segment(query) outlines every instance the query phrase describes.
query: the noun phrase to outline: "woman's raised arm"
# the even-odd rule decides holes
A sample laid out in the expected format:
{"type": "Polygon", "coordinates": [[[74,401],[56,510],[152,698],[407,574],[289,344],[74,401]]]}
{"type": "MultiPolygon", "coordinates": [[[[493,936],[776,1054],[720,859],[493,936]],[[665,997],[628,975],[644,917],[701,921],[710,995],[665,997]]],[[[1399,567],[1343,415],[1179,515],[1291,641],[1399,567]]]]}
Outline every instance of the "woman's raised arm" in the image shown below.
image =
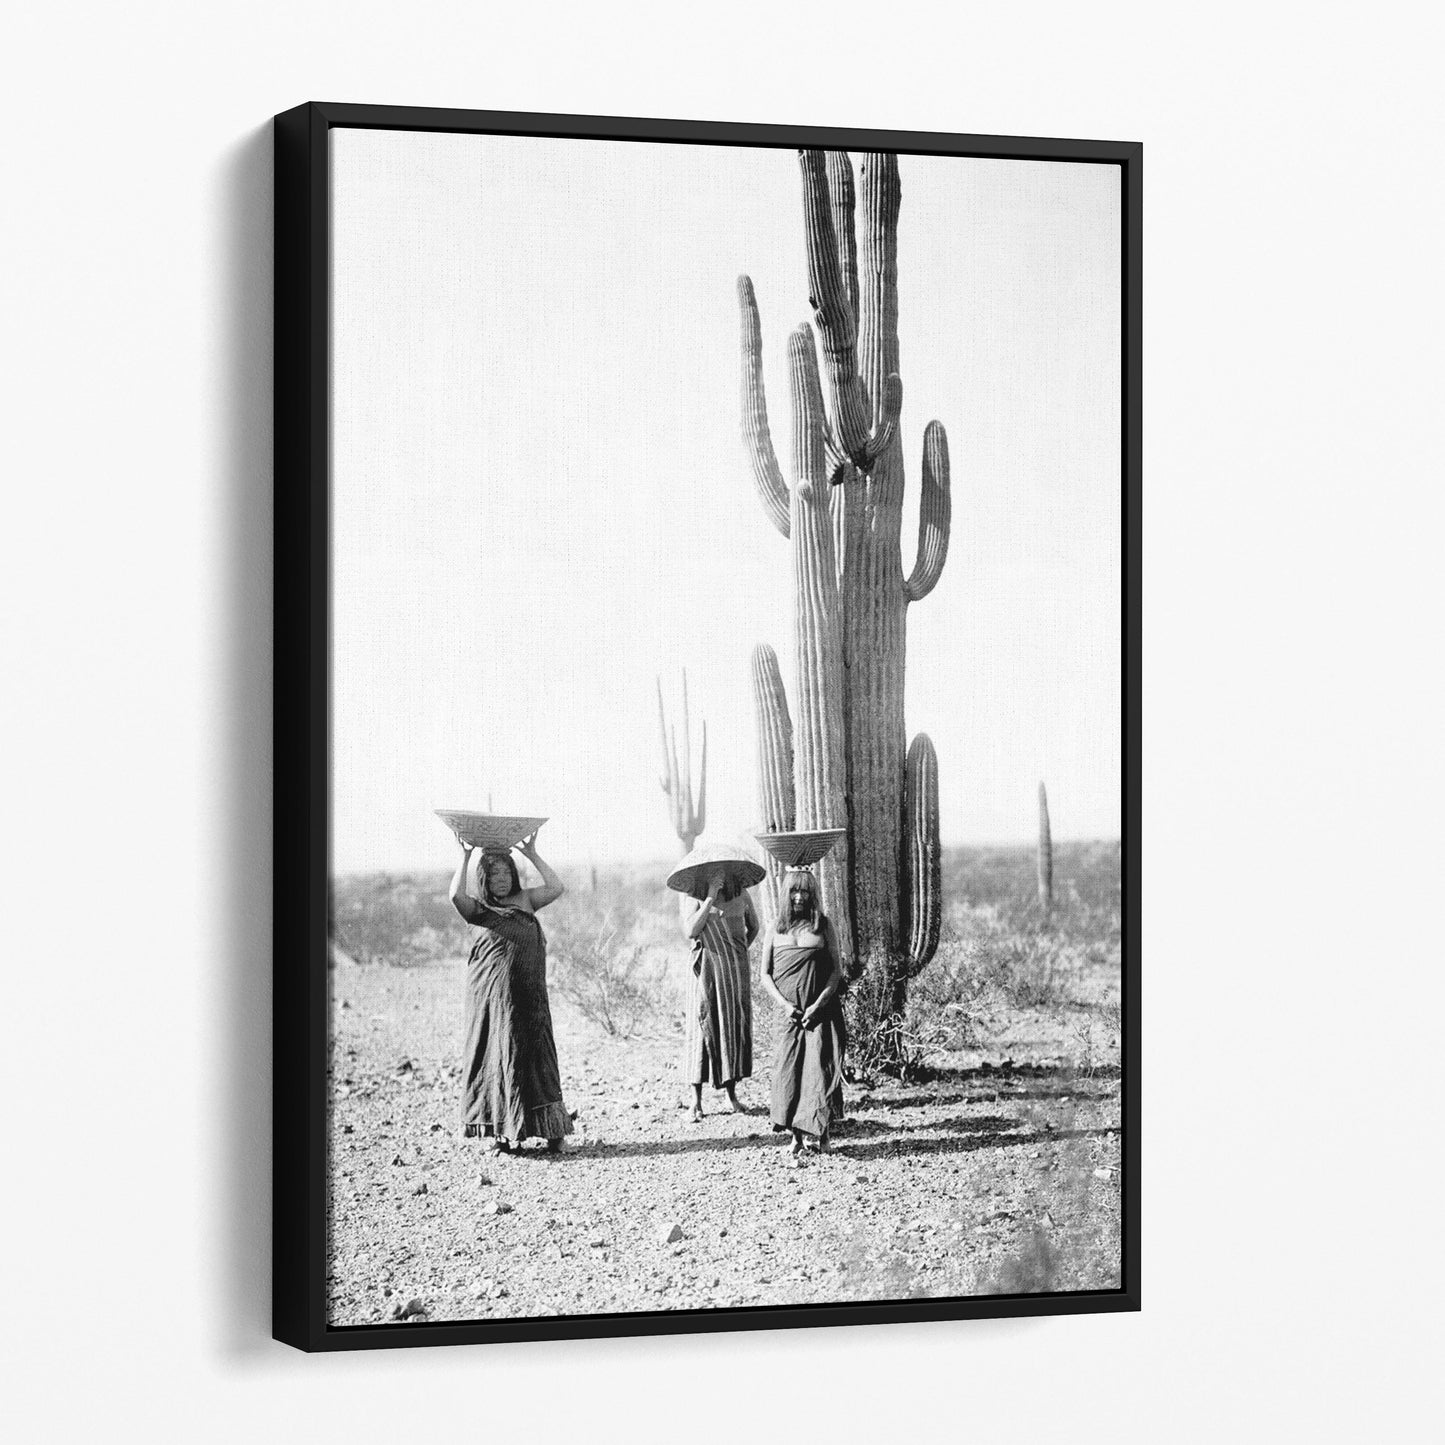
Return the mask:
{"type": "Polygon", "coordinates": [[[480,911],[477,903],[469,893],[467,887],[467,877],[474,848],[465,842],[462,846],[462,858],[450,884],[449,898],[459,914],[466,922],[473,923],[480,911]]]}
{"type": "Polygon", "coordinates": [[[696,905],[696,911],[689,913],[689,905],[695,901],[685,894],[681,896],[680,903],[684,936],[690,940],[695,940],[702,936],[707,921],[716,910],[717,901],[722,887],[721,877],[715,877],[711,882],[707,896],[696,905]]]}
{"type": "Polygon", "coordinates": [[[535,833],[518,844],[518,850],[539,872],[543,880],[542,886],[528,890],[528,896],[535,911],[555,901],[565,893],[565,887],[556,871],[537,854],[535,847],[535,833]]]}

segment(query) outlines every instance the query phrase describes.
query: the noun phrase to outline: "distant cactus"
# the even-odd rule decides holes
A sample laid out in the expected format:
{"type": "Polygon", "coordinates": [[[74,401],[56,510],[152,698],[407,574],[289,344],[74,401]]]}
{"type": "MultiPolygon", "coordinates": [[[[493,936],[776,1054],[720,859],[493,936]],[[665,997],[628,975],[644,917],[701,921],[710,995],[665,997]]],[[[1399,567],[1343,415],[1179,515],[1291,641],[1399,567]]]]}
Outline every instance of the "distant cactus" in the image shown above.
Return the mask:
{"type": "Polygon", "coordinates": [[[844,826],[849,838],[819,868],[824,900],[841,941],[894,1015],[903,1008],[906,980],[924,969],[936,949],[941,914],[936,754],[922,734],[905,757],[904,684],[907,605],[928,595],[942,574],[950,533],[949,461],[945,429],[935,420],[925,428],[917,560],[906,578],[900,560],[904,467],[898,424],[903,394],[898,369],[897,223],[900,193],[896,156],[868,155],[861,166],[862,234],[858,243],[853,165],[845,152],[800,151],[812,326],[802,325],[788,338],[788,375],[794,421],[790,484],[784,479],[771,439],[763,379],[761,328],[752,281],[740,277],[744,438],[765,513],[791,544],[797,683],[796,731],[785,751],[777,719],[788,715],[775,656],[763,647],[754,653],[762,802],[770,827],[781,774],[793,776],[797,828],[844,826]]]}
{"type": "Polygon", "coordinates": [[[697,794],[695,802],[692,791],[690,729],[686,674],[684,670],[682,678],[682,704],[683,746],[679,754],[675,729],[669,728],[664,709],[660,677],[657,682],[657,692],[663,766],[660,784],[668,798],[672,824],[682,844],[684,854],[690,851],[705,828],[707,743],[706,724],[703,720],[697,794]]]}
{"type": "Polygon", "coordinates": [[[1041,780],[1038,790],[1038,843],[1037,874],[1038,896],[1040,907],[1046,915],[1051,911],[1053,900],[1053,866],[1051,832],[1046,789],[1041,780]]]}

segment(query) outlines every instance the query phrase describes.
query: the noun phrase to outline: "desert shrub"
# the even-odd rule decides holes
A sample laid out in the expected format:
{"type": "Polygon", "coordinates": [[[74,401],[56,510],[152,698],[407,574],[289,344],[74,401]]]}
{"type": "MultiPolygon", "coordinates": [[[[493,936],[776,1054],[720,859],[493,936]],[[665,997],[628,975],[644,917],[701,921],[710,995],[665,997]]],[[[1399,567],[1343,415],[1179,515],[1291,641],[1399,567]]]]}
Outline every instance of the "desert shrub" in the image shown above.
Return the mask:
{"type": "Polygon", "coordinates": [[[334,878],[331,893],[331,933],[338,946],[359,963],[407,965],[466,955],[470,945],[469,931],[448,898],[449,876],[377,873],[334,878]]]}
{"type": "Polygon", "coordinates": [[[1040,908],[1037,889],[1036,852],[1032,845],[952,848],[943,853],[943,895],[949,905],[992,912],[1003,932],[1030,933],[1042,930],[1074,942],[1095,941],[1115,942],[1119,940],[1122,903],[1122,854],[1118,841],[1053,841],[1054,906],[1047,918],[1040,908]]]}
{"type": "Polygon", "coordinates": [[[932,1050],[984,1049],[1012,1010],[1052,1006],[1061,1000],[1073,971],[1074,946],[1042,932],[1016,933],[1008,931],[993,909],[959,910],[955,921],[943,933],[932,965],[910,983],[904,1017],[895,1024],[915,1052],[915,1073],[922,1064],[922,1054],[932,1050]]]}
{"type": "Polygon", "coordinates": [[[1009,931],[992,908],[956,911],[956,921],[943,932],[933,962],[908,985],[903,1013],[893,1010],[890,992],[875,978],[863,978],[852,984],[848,1005],[852,1068],[863,1074],[883,1072],[917,1080],[927,1074],[926,1056],[937,1051],[985,1047],[1008,1011],[1055,1006],[1068,999],[1068,984],[1081,971],[1080,946],[1039,929],[1022,933],[1009,931]]]}
{"type": "Polygon", "coordinates": [[[1073,1069],[1076,1075],[1086,1081],[1092,1081],[1101,1067],[1108,1063],[1118,1045],[1118,1032],[1112,1031],[1108,1019],[1109,1010],[1084,1010],[1068,1022],[1068,1038],[1073,1069]]]}
{"type": "Polygon", "coordinates": [[[845,1001],[848,1035],[845,1065],[849,1079],[863,1081],[884,1073],[913,1083],[929,1076],[925,1058],[928,1053],[944,1046],[944,1032],[935,1021],[921,1018],[908,1009],[900,1015],[893,1009],[891,991],[884,980],[866,975],[850,983],[845,1001]]]}
{"type": "Polygon", "coordinates": [[[908,1025],[915,1038],[931,1040],[931,1047],[952,1050],[984,1047],[1005,1001],[986,940],[965,936],[950,928],[942,933],[933,963],[910,984],[907,1007],[908,1025]]]}
{"type": "Polygon", "coordinates": [[[1116,842],[1060,842],[1054,844],[1054,907],[1046,914],[1039,905],[1034,850],[1031,846],[954,848],[944,851],[945,926],[933,961],[907,987],[905,1008],[900,1016],[881,981],[865,979],[853,983],[848,1004],[852,1068],[864,1075],[880,1071],[920,1078],[926,1071],[926,1055],[937,1050],[985,1047],[1009,1010],[1052,1009],[1074,1002],[1118,974],[1121,960],[1121,850],[1116,842]]]}
{"type": "MultiPolygon", "coordinates": [[[[337,876],[331,883],[331,934],[337,945],[358,962],[403,965],[466,957],[474,932],[458,915],[448,896],[451,874],[370,873],[337,876]]],[[[568,892],[540,916],[551,948],[576,949],[595,937],[603,918],[614,911],[631,919],[639,942],[656,942],[674,916],[676,895],[667,892],[660,881],[666,871],[660,865],[648,867],[631,866],[578,870],[575,877],[562,874],[568,892]]],[[[524,868],[524,886],[538,880],[524,868]]]]}
{"type": "Polygon", "coordinates": [[[1032,1008],[1045,1007],[1061,1002],[1066,996],[1066,978],[1071,951],[1067,944],[1042,934],[1024,935],[1012,934],[986,940],[983,946],[989,961],[989,968],[1000,990],[1014,1008],[1032,1008]]]}
{"type": "Polygon", "coordinates": [[[587,1017],[613,1036],[626,1038],[647,1027],[656,1026],[675,1012],[666,965],[640,937],[646,932],[628,901],[622,900],[603,910],[590,909],[591,917],[572,919],[564,935],[560,930],[551,952],[555,987],[587,1017]]]}

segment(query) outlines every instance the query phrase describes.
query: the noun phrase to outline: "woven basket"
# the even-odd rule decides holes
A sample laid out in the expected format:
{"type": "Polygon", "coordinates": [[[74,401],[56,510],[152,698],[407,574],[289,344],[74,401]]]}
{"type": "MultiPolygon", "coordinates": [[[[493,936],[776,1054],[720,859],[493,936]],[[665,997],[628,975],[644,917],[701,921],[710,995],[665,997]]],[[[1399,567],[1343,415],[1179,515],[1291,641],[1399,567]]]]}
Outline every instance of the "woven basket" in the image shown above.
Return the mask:
{"type": "Polygon", "coordinates": [[[508,850],[536,831],[546,822],[548,818],[499,815],[467,811],[437,809],[436,814],[453,832],[462,844],[483,849],[508,850]]]}
{"type": "Polygon", "coordinates": [[[666,881],[668,887],[699,899],[706,898],[713,876],[722,875],[731,893],[757,884],[766,876],[766,869],[761,864],[745,855],[737,844],[701,842],[671,871],[666,881]]]}
{"type": "Polygon", "coordinates": [[[846,836],[846,829],[828,829],[754,834],[758,840],[774,859],[788,867],[807,868],[827,855],[839,840],[846,836]]]}

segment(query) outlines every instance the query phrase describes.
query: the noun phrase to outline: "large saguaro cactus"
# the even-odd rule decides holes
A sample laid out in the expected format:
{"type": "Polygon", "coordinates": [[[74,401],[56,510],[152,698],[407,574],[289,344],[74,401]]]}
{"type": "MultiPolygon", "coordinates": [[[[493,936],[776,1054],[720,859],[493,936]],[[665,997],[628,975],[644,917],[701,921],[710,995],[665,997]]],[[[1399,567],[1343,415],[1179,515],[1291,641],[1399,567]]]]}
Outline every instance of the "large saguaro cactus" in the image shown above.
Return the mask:
{"type": "Polygon", "coordinates": [[[705,828],[707,748],[706,720],[702,724],[701,750],[698,785],[695,801],[692,788],[690,730],[686,673],[684,669],[682,677],[682,710],[683,744],[679,753],[675,728],[669,728],[664,708],[660,677],[657,682],[658,709],[660,725],[663,769],[660,778],[661,788],[667,796],[671,821],[682,845],[684,855],[690,851],[705,828]]]}
{"type": "Polygon", "coordinates": [[[790,751],[783,755],[776,719],[788,717],[775,656],[754,655],[754,689],[759,721],[760,789],[769,827],[774,825],[780,775],[794,777],[797,827],[847,826],[850,835],[822,872],[825,908],[851,936],[852,957],[894,1014],[902,1009],[906,981],[929,963],[936,947],[941,913],[936,754],[926,735],[907,748],[903,706],[907,607],[927,596],[943,571],[950,531],[949,454],[943,426],[931,420],[924,432],[917,560],[905,576],[900,555],[904,477],[898,342],[897,233],[900,193],[896,156],[868,154],[861,163],[861,237],[852,163],[844,152],[800,151],[811,320],[789,337],[788,362],[794,425],[791,484],[783,478],[771,439],[763,379],[761,325],[751,279],[740,276],[743,432],[764,511],[791,544],[798,679],[790,751]]]}

